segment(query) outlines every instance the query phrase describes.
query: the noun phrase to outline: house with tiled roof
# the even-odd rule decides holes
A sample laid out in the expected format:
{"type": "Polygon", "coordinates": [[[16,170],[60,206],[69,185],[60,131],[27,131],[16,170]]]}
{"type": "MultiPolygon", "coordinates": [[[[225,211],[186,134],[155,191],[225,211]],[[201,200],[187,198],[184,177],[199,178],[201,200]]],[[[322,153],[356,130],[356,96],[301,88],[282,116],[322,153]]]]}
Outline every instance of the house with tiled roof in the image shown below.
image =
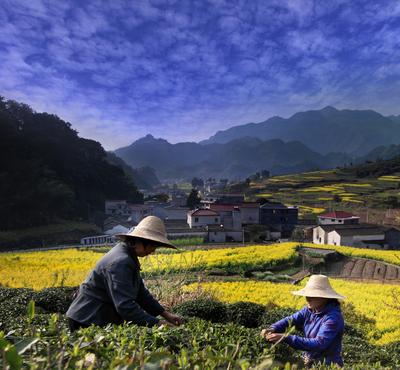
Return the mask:
{"type": "Polygon", "coordinates": [[[318,224],[321,225],[331,225],[335,224],[337,225],[358,224],[360,219],[359,217],[347,212],[341,211],[334,211],[332,212],[326,213],[318,216],[318,224]]]}
{"type": "Polygon", "coordinates": [[[214,203],[206,205],[206,208],[213,210],[219,213],[221,217],[221,223],[226,227],[238,229],[244,225],[257,224],[259,223],[259,217],[260,207],[259,203],[253,203],[247,202],[249,203],[223,204],[218,204],[214,203]]]}
{"type": "Polygon", "coordinates": [[[316,244],[324,244],[348,246],[379,249],[400,249],[400,231],[394,228],[380,225],[368,224],[331,224],[329,225],[319,225],[313,229],[313,242],[316,244]]]}
{"type": "Polygon", "coordinates": [[[208,209],[198,209],[187,212],[187,222],[190,228],[200,228],[205,227],[211,225],[221,225],[221,218],[218,212],[208,209]]]}

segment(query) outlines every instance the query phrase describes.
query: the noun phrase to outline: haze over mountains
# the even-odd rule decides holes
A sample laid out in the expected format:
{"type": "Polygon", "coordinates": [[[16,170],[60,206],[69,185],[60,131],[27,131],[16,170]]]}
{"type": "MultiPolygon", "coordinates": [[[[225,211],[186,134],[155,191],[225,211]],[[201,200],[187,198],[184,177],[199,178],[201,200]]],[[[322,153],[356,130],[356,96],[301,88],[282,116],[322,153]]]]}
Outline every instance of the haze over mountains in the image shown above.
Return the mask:
{"type": "Polygon", "coordinates": [[[267,169],[274,175],[329,168],[351,163],[358,163],[383,156],[387,157],[398,151],[396,144],[400,144],[400,116],[385,117],[373,110],[338,110],[329,106],[322,109],[297,113],[288,119],[273,117],[263,122],[236,126],[224,131],[220,131],[210,138],[199,143],[185,143],[171,144],[163,139],[156,139],[150,135],[136,141],[129,146],[118,149],[114,152],[133,168],[147,166],[154,168],[158,177],[163,180],[168,180],[185,178],[189,179],[195,176],[206,178],[210,177],[236,179],[242,179],[260,170],[267,169]],[[391,150],[385,147],[392,144],[391,150]]]}
{"type": "Polygon", "coordinates": [[[278,138],[284,141],[298,140],[313,150],[322,154],[340,151],[355,156],[362,156],[379,145],[400,144],[400,116],[394,116],[386,117],[372,110],[338,110],[329,106],[322,109],[296,113],[288,119],[273,117],[261,123],[251,123],[233,127],[224,131],[219,131],[213,136],[207,140],[203,140],[200,144],[225,143],[243,136],[257,137],[263,140],[268,140],[278,138]]]}

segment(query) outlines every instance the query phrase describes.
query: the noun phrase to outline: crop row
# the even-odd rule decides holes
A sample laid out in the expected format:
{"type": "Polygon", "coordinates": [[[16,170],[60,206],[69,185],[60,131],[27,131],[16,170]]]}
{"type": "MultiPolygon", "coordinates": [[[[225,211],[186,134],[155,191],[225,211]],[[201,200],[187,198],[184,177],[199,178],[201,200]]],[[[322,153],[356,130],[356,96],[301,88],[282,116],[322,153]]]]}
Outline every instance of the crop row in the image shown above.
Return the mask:
{"type": "MultiPolygon", "coordinates": [[[[400,308],[398,299],[400,299],[400,287],[388,285],[353,282],[332,279],[332,284],[335,289],[347,297],[345,304],[354,306],[355,311],[369,320],[371,324],[368,330],[368,338],[374,343],[384,344],[399,340],[400,336],[400,308]]],[[[205,290],[210,292],[219,299],[225,302],[237,302],[241,301],[252,302],[265,305],[272,303],[280,307],[289,307],[300,309],[305,303],[304,298],[292,295],[290,292],[301,288],[290,284],[275,284],[270,282],[248,281],[239,281],[237,282],[209,282],[201,283],[201,287],[205,290]]],[[[197,288],[199,284],[192,284],[187,287],[188,290],[197,288]]]]}
{"type": "MultiPolygon", "coordinates": [[[[0,285],[11,287],[29,287],[35,289],[41,289],[45,287],[60,286],[75,286],[80,284],[102,255],[89,250],[80,251],[76,249],[64,250],[2,254],[0,256],[0,285]]],[[[299,243],[281,243],[270,245],[259,245],[233,248],[215,249],[204,249],[172,254],[155,254],[142,260],[142,270],[146,273],[169,272],[189,270],[193,271],[216,268],[238,271],[245,269],[268,268],[292,261],[296,256],[296,248],[299,243]]],[[[325,245],[316,245],[303,242],[303,246],[333,249],[348,256],[370,258],[400,265],[400,251],[387,251],[325,245]]]]}

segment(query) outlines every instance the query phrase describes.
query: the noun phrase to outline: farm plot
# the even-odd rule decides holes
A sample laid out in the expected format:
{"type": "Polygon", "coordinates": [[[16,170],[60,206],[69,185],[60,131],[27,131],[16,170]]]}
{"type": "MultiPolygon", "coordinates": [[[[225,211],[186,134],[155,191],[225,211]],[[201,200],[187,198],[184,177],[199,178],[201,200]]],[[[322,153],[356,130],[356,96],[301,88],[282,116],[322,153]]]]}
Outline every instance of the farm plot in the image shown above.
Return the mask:
{"type": "MultiPolygon", "coordinates": [[[[82,251],[74,249],[70,250],[0,254],[0,285],[10,287],[30,287],[36,289],[54,286],[75,286],[81,283],[102,254],[89,251],[82,251]]],[[[283,243],[272,245],[259,245],[233,248],[187,251],[171,254],[156,254],[141,260],[142,271],[146,273],[177,272],[183,270],[201,270],[215,268],[221,268],[239,271],[244,268],[254,267],[265,268],[293,260],[296,256],[295,243],[283,243]]]]}
{"type": "MultiPolygon", "coordinates": [[[[400,336],[400,310],[392,307],[396,305],[396,297],[400,297],[400,287],[379,284],[375,284],[352,282],[341,280],[331,279],[333,287],[342,294],[347,297],[347,303],[354,305],[356,312],[375,322],[369,330],[368,336],[371,341],[377,344],[386,344],[397,340],[400,336]]],[[[211,292],[218,298],[225,302],[229,303],[242,301],[258,303],[264,305],[272,303],[280,307],[291,307],[299,309],[305,305],[305,301],[303,297],[298,297],[291,294],[291,291],[300,289],[302,286],[294,286],[290,284],[276,284],[268,282],[244,281],[239,282],[209,282],[201,284],[202,288],[211,292]]],[[[198,287],[198,283],[188,286],[189,290],[198,287]]],[[[301,285],[304,286],[305,282],[301,285]]]]}
{"type": "MultiPolygon", "coordinates": [[[[187,315],[187,322],[179,328],[141,328],[133,325],[111,326],[105,328],[91,327],[71,335],[66,328],[65,310],[69,303],[71,288],[55,288],[38,291],[23,289],[0,288],[0,329],[13,334],[6,338],[0,331],[0,342],[14,357],[10,358],[16,366],[41,369],[50,368],[73,369],[77,368],[210,369],[233,369],[268,368],[275,359],[274,366],[283,366],[286,361],[298,363],[300,354],[283,345],[274,348],[259,337],[260,329],[303,306],[304,298],[291,296],[290,291],[300,288],[287,284],[255,281],[241,277],[239,281],[202,282],[199,290],[195,284],[183,286],[171,294],[181,294],[179,301],[175,295],[170,301],[172,308],[183,314],[191,307],[193,315],[187,315]],[[24,354],[18,355],[12,344],[23,338],[29,342],[34,335],[34,343],[24,354]],[[26,318],[27,306],[30,299],[37,300],[38,309],[36,317],[31,308],[26,318]],[[222,301],[209,300],[209,296],[218,298],[222,301]],[[187,297],[195,299],[186,302],[187,297]],[[186,304],[186,311],[181,309],[186,304]]],[[[335,289],[347,296],[347,303],[343,307],[348,326],[345,333],[343,354],[346,362],[353,369],[365,369],[396,368],[400,363],[398,356],[400,331],[399,322],[399,311],[394,308],[396,301],[394,297],[400,295],[399,287],[334,280],[333,284],[335,289]]],[[[144,272],[180,273],[168,275],[168,279],[178,278],[182,272],[216,268],[226,271],[245,267],[264,268],[287,263],[295,258],[298,242],[233,248],[187,251],[170,254],[160,254],[144,259],[142,266],[144,272]]],[[[51,285],[77,285],[103,254],[89,251],[63,250],[30,253],[8,254],[0,255],[0,285],[24,286],[37,289],[51,285]],[[7,280],[8,274],[19,279],[7,280]],[[57,281],[54,276],[62,276],[57,281]]],[[[8,356],[1,356],[0,365],[8,360],[8,356]]],[[[348,248],[345,253],[356,253],[354,248],[348,248]]],[[[383,254],[381,258],[394,258],[394,255],[383,254]]],[[[150,287],[153,294],[157,295],[157,290],[150,287]]]]}

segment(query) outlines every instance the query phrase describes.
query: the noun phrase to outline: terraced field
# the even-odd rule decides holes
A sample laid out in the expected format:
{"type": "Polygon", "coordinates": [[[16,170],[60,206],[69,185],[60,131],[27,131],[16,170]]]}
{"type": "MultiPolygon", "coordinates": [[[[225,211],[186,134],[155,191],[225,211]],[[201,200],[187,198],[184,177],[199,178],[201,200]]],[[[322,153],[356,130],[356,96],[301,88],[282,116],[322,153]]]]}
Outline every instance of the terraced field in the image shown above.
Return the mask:
{"type": "Polygon", "coordinates": [[[399,197],[400,176],[396,174],[374,178],[357,178],[352,173],[342,169],[326,171],[321,171],[274,177],[251,182],[246,199],[254,201],[264,198],[269,200],[282,202],[286,204],[299,206],[300,218],[312,218],[316,215],[333,208],[355,212],[366,209],[387,209],[388,197],[399,197]]]}

